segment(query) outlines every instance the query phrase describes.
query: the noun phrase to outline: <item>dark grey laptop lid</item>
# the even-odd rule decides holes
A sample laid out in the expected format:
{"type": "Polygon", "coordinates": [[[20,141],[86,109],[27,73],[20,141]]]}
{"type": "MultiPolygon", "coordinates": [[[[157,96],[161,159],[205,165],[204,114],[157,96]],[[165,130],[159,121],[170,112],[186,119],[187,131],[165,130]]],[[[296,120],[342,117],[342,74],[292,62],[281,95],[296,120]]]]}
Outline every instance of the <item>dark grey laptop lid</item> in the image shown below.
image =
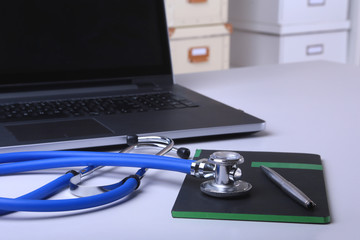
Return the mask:
{"type": "Polygon", "coordinates": [[[2,92],[13,91],[44,89],[66,87],[102,86],[113,85],[146,84],[150,81],[156,81],[152,84],[172,84],[172,78],[170,57],[163,2],[158,0],[133,0],[129,1],[107,0],[14,0],[0,2],[0,88],[2,92]]]}

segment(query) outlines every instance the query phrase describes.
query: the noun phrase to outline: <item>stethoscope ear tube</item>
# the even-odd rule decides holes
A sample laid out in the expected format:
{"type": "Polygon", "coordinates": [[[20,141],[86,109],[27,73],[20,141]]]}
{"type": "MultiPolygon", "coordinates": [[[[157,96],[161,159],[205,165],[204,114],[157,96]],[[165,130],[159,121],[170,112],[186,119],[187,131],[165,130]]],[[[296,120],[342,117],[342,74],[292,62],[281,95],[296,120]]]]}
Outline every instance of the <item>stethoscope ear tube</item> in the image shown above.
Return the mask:
{"type": "MultiPolygon", "coordinates": [[[[93,166],[115,166],[128,167],[149,168],[173,171],[186,173],[190,173],[192,160],[186,160],[163,156],[142,154],[124,153],[99,153],[92,156],[87,154],[83,156],[79,155],[74,157],[71,156],[59,157],[44,159],[27,161],[10,163],[0,165],[0,175],[12,174],[22,172],[40,170],[54,168],[70,167],[93,166]]],[[[56,155],[56,152],[52,153],[56,155]]]]}
{"type": "Polygon", "coordinates": [[[133,192],[136,188],[138,184],[136,180],[132,178],[128,178],[121,186],[110,191],[100,194],[92,196],[73,199],[49,200],[38,200],[18,198],[16,199],[0,198],[0,209],[7,211],[26,211],[47,212],[64,211],[77,210],[95,207],[111,203],[124,197],[128,195],[133,192]]]}
{"type": "MultiPolygon", "coordinates": [[[[29,193],[15,199],[0,198],[0,215],[4,215],[16,211],[65,211],[89,208],[107,204],[120,199],[128,195],[138,188],[141,179],[144,175],[147,168],[151,168],[190,173],[191,165],[192,161],[160,156],[148,155],[140,154],[108,153],[81,151],[40,151],[36,152],[21,152],[0,154],[0,175],[4,175],[50,168],[88,166],[78,172],[72,170],[41,187],[29,193]],[[91,194],[74,199],[54,200],[44,200],[70,185],[70,189],[73,194],[78,191],[82,193],[85,187],[78,185],[81,181],[81,178],[101,168],[103,166],[116,166],[137,167],[141,168],[135,174],[127,177],[121,181],[107,186],[86,187],[91,190],[91,194]],[[72,183],[78,178],[80,179],[79,183],[72,183]],[[97,192],[92,190],[97,188],[97,192]]],[[[128,147],[121,152],[129,152],[136,148],[147,146],[161,148],[157,155],[163,155],[171,151],[176,151],[177,155],[182,158],[189,158],[190,154],[189,150],[185,148],[179,148],[174,147],[174,141],[170,138],[158,136],[144,136],[140,137],[135,135],[127,137],[128,147]]]]}
{"type": "MultiPolygon", "coordinates": [[[[68,172],[43,186],[35,190],[20,197],[16,198],[17,199],[37,199],[41,200],[42,199],[46,199],[54,195],[65,188],[69,186],[69,181],[74,175],[74,173],[70,172],[68,172]]],[[[18,209],[10,211],[11,210],[0,210],[0,216],[2,216],[13,212],[14,211],[18,211],[18,209]]],[[[0,197],[0,203],[1,201],[2,197],[1,199],[0,197]]],[[[2,209],[4,208],[3,206],[2,209]]]]}
{"type": "MultiPolygon", "coordinates": [[[[178,148],[174,147],[174,142],[171,138],[159,136],[142,136],[140,137],[135,135],[133,136],[127,136],[127,142],[128,146],[120,151],[120,153],[127,153],[143,148],[153,148],[153,150],[157,149],[158,150],[153,154],[161,156],[170,152],[176,152],[177,156],[183,159],[188,159],[190,156],[190,150],[186,148],[178,148]]],[[[103,193],[118,187],[118,186],[123,184],[123,182],[126,178],[120,181],[110,184],[104,185],[90,186],[81,184],[86,177],[96,171],[102,168],[104,166],[89,166],[85,168],[80,170],[79,174],[70,179],[70,190],[72,194],[78,197],[85,197],[103,193]]],[[[140,185],[140,181],[144,176],[148,168],[140,168],[135,174],[130,176],[137,178],[140,185]]]]}
{"type": "MultiPolygon", "coordinates": [[[[120,153],[76,152],[61,152],[52,151],[50,152],[33,152],[10,154],[0,154],[0,162],[5,163],[0,165],[0,175],[3,175],[36,170],[52,168],[83,166],[120,166],[146,168],[151,168],[190,173],[191,165],[193,161],[161,156],[129,153],[124,154],[120,153]],[[15,155],[18,154],[18,159],[15,155]]],[[[99,206],[113,202],[122,198],[133,192],[139,186],[139,180],[133,177],[126,178],[118,187],[106,192],[92,196],[73,199],[55,200],[40,200],[48,197],[68,185],[69,181],[74,175],[70,172],[60,177],[38,189],[30,193],[16,199],[0,198],[0,214],[5,214],[11,211],[37,211],[41,212],[56,211],[66,211],[90,208],[99,206]]]]}

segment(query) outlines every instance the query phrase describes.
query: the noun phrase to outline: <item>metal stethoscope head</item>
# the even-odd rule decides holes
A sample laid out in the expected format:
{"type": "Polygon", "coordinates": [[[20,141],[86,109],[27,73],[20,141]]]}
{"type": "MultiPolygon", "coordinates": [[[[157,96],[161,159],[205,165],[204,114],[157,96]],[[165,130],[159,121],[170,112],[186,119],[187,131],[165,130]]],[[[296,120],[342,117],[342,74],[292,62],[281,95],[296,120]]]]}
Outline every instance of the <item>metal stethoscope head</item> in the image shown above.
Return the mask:
{"type": "Polygon", "coordinates": [[[193,163],[192,166],[193,172],[192,170],[191,174],[197,177],[204,178],[214,178],[214,179],[203,182],[200,186],[201,191],[206,194],[215,197],[225,198],[234,197],[238,197],[247,194],[251,190],[252,186],[250,183],[240,180],[242,176],[242,172],[240,166],[244,161],[244,159],[239,153],[227,151],[214,152],[214,153],[210,155],[209,159],[202,159],[193,163]]]}

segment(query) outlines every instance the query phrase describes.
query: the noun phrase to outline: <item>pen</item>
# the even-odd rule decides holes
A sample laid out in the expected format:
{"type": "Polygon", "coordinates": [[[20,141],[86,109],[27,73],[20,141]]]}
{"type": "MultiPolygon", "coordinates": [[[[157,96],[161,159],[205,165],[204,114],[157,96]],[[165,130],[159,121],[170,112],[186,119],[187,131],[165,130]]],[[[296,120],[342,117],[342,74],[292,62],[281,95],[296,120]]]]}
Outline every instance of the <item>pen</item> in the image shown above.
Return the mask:
{"type": "Polygon", "coordinates": [[[307,196],[299,189],[294,185],[279,174],[275,171],[267,167],[262,165],[260,167],[267,177],[278,186],[292,198],[296,201],[302,205],[307,208],[311,208],[316,206],[316,204],[307,196]]]}

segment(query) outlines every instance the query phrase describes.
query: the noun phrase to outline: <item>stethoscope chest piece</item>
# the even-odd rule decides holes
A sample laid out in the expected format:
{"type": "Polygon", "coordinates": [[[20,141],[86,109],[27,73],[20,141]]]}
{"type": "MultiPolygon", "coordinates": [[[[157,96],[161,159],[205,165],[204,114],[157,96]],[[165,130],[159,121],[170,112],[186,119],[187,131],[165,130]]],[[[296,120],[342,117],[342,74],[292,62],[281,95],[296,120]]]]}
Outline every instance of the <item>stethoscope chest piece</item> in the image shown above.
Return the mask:
{"type": "Polygon", "coordinates": [[[216,152],[211,155],[208,161],[209,164],[214,164],[214,179],[203,182],[200,186],[201,191],[206,194],[215,197],[227,198],[232,197],[237,197],[242,196],[246,194],[251,190],[252,186],[250,183],[240,180],[242,173],[239,165],[243,163],[244,159],[239,153],[233,152],[216,152]]]}

